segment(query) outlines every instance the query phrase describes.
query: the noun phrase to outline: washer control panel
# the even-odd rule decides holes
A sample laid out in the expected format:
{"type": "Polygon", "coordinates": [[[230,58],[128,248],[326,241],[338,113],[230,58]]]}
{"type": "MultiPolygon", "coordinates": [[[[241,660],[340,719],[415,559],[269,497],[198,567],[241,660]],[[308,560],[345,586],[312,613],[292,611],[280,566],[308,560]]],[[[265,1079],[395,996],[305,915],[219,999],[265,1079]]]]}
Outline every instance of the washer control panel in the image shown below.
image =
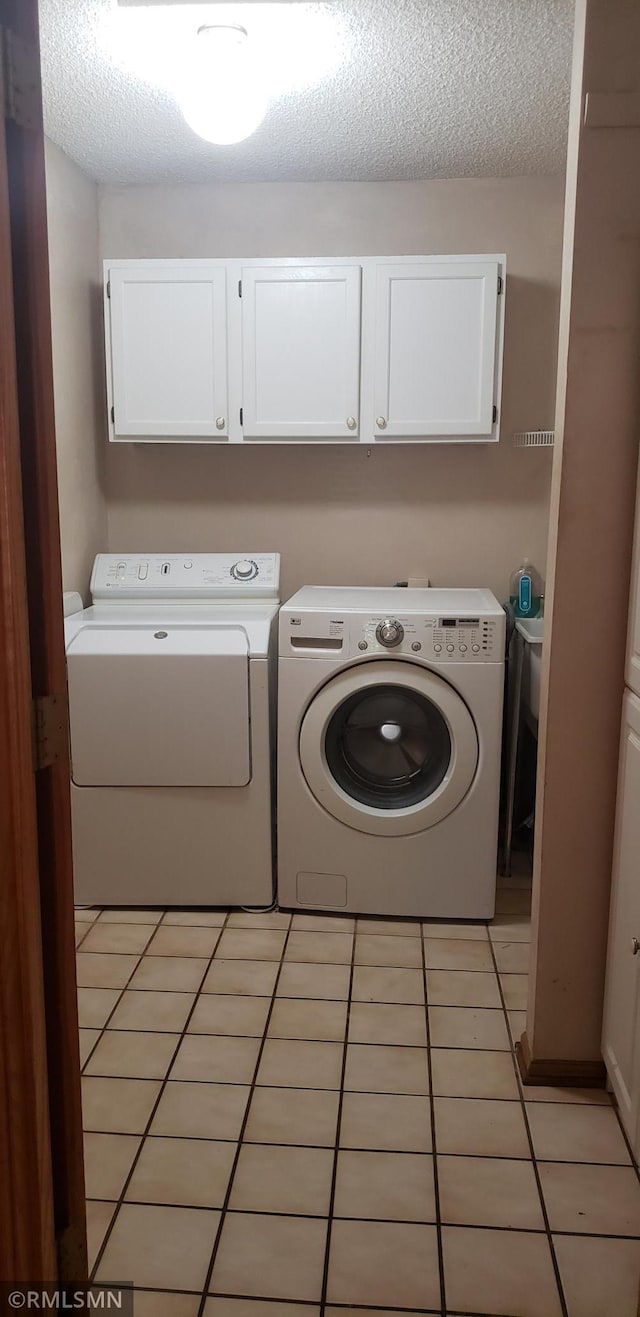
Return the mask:
{"type": "Polygon", "coordinates": [[[478,616],[449,616],[419,613],[395,614],[321,610],[296,609],[286,605],[281,614],[280,627],[280,655],[315,656],[365,659],[383,655],[436,663],[504,662],[506,620],[503,610],[478,616]]]}
{"type": "Polygon", "coordinates": [[[385,618],[376,628],[376,637],[380,644],[387,648],[393,648],[401,644],[404,637],[404,629],[401,623],[396,619],[385,618]]]}
{"type": "Polygon", "coordinates": [[[504,655],[504,628],[503,619],[490,616],[478,617],[417,616],[413,615],[394,617],[375,615],[367,618],[352,617],[351,650],[360,654],[371,654],[385,650],[408,656],[444,662],[458,661],[463,662],[501,661],[504,655]]]}
{"type": "Polygon", "coordinates": [[[91,580],[91,595],[94,600],[113,598],[221,598],[276,598],[279,590],[279,555],[274,553],[239,553],[235,554],[142,554],[130,555],[98,554],[95,560],[91,580]]]}

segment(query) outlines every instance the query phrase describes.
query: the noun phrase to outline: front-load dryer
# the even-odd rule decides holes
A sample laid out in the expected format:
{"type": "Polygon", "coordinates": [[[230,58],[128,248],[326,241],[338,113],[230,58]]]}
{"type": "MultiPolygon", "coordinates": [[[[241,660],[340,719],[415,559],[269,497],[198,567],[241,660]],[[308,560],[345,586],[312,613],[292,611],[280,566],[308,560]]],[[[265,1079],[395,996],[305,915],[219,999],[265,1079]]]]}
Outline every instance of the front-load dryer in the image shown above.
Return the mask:
{"type": "Polygon", "coordinates": [[[272,794],[279,562],[278,554],[98,555],[91,579],[92,606],[65,618],[72,774],[71,785],[75,890],[77,903],[121,906],[268,905],[273,897],[272,794]]]}
{"type": "Polygon", "coordinates": [[[489,590],[437,590],[306,587],[282,606],[279,630],[278,835],[278,896],[282,907],[449,919],[489,919],[494,914],[504,671],[505,614],[489,590]]]}

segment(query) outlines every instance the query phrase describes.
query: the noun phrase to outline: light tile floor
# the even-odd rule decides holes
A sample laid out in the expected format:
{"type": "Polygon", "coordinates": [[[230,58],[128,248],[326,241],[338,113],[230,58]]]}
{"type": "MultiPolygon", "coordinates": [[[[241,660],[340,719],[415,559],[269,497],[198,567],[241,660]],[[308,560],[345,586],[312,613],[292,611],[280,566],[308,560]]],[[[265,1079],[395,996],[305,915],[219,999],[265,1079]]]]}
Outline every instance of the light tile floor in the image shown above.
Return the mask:
{"type": "Polygon", "coordinates": [[[89,1236],[94,1280],[135,1282],[135,1317],[335,1317],[342,1313],[474,1315],[497,1317],[635,1317],[640,1273],[640,1185],[613,1107],[604,1091],[521,1088],[512,1045],[524,1026],[529,945],[529,893],[518,880],[498,892],[498,912],[491,926],[232,911],[76,911],[89,1236]]]}

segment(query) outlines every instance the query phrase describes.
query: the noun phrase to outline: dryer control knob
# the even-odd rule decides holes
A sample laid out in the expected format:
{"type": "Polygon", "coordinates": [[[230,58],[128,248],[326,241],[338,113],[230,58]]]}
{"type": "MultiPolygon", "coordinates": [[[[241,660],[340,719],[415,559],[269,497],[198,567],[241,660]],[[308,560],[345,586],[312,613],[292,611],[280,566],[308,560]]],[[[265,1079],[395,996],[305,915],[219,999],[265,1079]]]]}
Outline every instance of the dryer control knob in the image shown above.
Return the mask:
{"type": "Polygon", "coordinates": [[[394,647],[401,643],[404,637],[404,629],[399,621],[392,619],[386,619],[376,627],[376,636],[379,642],[384,646],[388,648],[394,647]]]}
{"type": "Polygon", "coordinates": [[[258,566],[254,561],[245,559],[237,562],[231,567],[231,573],[234,578],[243,581],[255,578],[258,574],[258,566]]]}

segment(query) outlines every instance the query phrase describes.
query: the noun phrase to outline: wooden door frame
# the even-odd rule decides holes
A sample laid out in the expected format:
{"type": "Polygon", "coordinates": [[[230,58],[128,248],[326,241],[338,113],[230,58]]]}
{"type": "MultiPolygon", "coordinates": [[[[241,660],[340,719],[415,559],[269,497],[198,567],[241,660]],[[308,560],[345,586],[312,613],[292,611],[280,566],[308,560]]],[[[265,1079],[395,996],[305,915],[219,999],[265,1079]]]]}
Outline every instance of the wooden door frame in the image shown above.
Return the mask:
{"type": "Polygon", "coordinates": [[[0,565],[0,787],[2,791],[0,917],[0,1279],[83,1281],[87,1270],[75,968],[66,689],[51,350],[44,145],[39,64],[37,0],[0,0],[0,18],[6,59],[8,30],[22,41],[34,68],[29,87],[29,122],[4,116],[5,95],[0,95],[0,565]],[[53,762],[38,769],[33,742],[34,701],[54,694],[63,713],[62,731],[53,762]]]}

